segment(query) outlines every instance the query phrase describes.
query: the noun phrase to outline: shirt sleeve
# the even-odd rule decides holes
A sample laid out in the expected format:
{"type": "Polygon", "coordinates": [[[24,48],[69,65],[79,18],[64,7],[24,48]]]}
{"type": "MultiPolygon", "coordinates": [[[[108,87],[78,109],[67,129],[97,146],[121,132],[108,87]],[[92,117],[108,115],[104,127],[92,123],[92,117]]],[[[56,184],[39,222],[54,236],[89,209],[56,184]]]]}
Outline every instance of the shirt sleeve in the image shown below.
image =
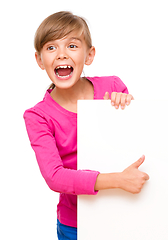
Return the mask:
{"type": "Polygon", "coordinates": [[[55,138],[54,137],[46,119],[42,114],[37,112],[37,110],[29,109],[24,114],[24,118],[28,135],[30,140],[31,145],[35,153],[38,164],[41,172],[46,182],[51,190],[58,192],[70,194],[78,195],[82,194],[93,195],[97,194],[97,191],[94,191],[94,186],[99,172],[95,171],[85,170],[76,170],[64,168],[63,163],[58,151],[55,138]]]}
{"type": "Polygon", "coordinates": [[[112,89],[113,87],[113,92],[120,92],[128,94],[129,93],[127,87],[126,86],[119,77],[115,76],[113,76],[113,84],[112,89]]]}

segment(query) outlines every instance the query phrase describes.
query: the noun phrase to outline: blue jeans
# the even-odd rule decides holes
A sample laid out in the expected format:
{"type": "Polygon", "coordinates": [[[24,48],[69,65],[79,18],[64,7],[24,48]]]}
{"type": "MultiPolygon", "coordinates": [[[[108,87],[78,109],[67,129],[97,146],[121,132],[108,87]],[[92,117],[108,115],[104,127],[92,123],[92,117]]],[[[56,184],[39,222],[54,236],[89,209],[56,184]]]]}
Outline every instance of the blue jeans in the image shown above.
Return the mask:
{"type": "Polygon", "coordinates": [[[60,223],[58,219],[57,220],[57,235],[59,240],[77,240],[77,228],[68,226],[65,225],[60,223]]]}

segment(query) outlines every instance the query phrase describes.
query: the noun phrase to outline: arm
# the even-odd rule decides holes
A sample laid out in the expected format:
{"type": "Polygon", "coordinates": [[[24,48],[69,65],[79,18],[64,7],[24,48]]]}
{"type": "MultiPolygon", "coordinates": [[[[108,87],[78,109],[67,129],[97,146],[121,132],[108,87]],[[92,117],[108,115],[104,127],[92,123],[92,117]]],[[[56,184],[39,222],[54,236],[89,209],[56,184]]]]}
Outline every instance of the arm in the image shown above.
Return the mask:
{"type": "Polygon", "coordinates": [[[86,194],[91,195],[98,194],[94,190],[95,181],[99,172],[93,171],[85,171],[72,169],[64,167],[63,162],[58,151],[56,139],[54,138],[53,133],[49,124],[45,117],[41,113],[34,109],[30,109],[25,112],[24,117],[29,138],[33,149],[36,155],[36,157],[41,173],[50,189],[57,192],[72,194],[78,195],[81,194],[86,194]]]}
{"type": "Polygon", "coordinates": [[[96,181],[95,186],[95,190],[111,189],[115,188],[119,188],[132,193],[139,193],[141,190],[144,184],[149,178],[148,174],[147,174],[138,170],[139,166],[144,162],[145,158],[145,156],[142,156],[140,159],[131,165],[122,172],[120,173],[115,173],[99,174],[96,181]]]}

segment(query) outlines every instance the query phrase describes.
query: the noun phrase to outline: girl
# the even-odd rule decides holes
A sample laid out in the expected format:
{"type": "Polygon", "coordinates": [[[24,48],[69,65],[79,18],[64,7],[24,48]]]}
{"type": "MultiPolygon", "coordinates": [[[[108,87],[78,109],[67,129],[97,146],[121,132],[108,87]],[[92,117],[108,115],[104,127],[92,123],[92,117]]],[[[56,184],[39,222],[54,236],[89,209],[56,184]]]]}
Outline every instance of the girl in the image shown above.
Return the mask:
{"type": "Polygon", "coordinates": [[[52,83],[49,89],[47,90],[43,100],[32,108],[28,109],[24,114],[25,123],[31,144],[34,151],[42,174],[47,184],[52,190],[60,193],[59,203],[57,207],[57,229],[58,239],[77,239],[77,195],[82,194],[88,194],[96,195],[99,190],[104,189],[120,188],[133,193],[139,193],[145,181],[149,179],[147,174],[139,171],[138,168],[143,162],[145,157],[143,156],[137,161],[120,173],[112,173],[102,174],[96,171],[77,170],[77,99],[110,99],[113,106],[124,109],[127,104],[128,106],[133,98],[129,93],[123,82],[117,77],[81,77],[84,65],[90,65],[94,59],[95,53],[95,48],[93,47],[89,30],[85,20],[68,12],[58,12],[45,19],[37,29],[34,42],[36,51],[35,55],[37,63],[42,70],[45,69],[52,83]]]}

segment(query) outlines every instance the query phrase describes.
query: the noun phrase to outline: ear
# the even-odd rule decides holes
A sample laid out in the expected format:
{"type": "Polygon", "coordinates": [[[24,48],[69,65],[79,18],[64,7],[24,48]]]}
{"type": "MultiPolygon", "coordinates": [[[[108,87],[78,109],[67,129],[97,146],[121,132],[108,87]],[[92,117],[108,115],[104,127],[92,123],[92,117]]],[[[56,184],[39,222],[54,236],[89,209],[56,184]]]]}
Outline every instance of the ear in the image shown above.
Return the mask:
{"type": "Polygon", "coordinates": [[[40,54],[36,52],[35,51],[35,56],[37,63],[42,70],[46,69],[45,68],[43,64],[43,62],[40,54]]]}
{"type": "Polygon", "coordinates": [[[95,47],[93,46],[90,48],[85,61],[85,65],[89,65],[93,62],[95,55],[95,47]]]}

